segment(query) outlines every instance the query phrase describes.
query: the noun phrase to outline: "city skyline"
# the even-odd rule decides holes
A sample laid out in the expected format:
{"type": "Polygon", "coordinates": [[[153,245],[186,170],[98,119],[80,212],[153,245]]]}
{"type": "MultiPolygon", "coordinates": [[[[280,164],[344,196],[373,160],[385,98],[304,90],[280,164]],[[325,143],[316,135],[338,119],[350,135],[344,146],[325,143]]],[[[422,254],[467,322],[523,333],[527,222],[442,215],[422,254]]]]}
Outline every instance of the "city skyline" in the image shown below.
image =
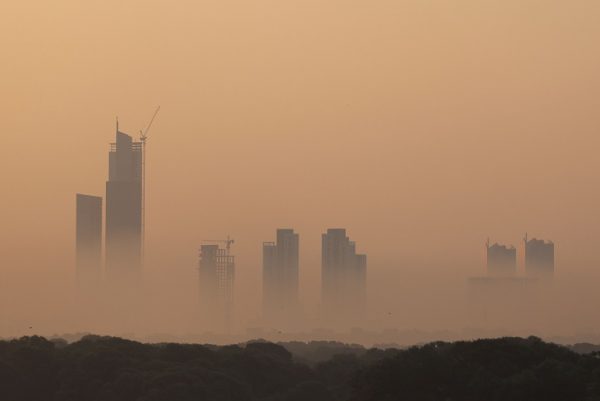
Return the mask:
{"type": "Polygon", "coordinates": [[[321,401],[435,400],[564,401],[600,400],[600,253],[596,252],[600,238],[600,0],[427,0],[296,0],[152,1],[3,0],[0,15],[0,139],[0,398],[4,401],[186,400],[321,401]]]}
{"type": "MultiPolygon", "coordinates": [[[[95,298],[96,306],[103,297],[112,296],[105,290],[117,288],[124,294],[138,289],[143,279],[142,251],[144,247],[142,233],[143,210],[142,185],[142,142],[134,142],[130,136],[120,131],[117,122],[116,141],[110,144],[108,170],[106,216],[105,265],[102,271],[100,252],[102,248],[102,197],[76,194],[76,276],[78,285],[89,300],[95,298]],[[97,290],[105,284],[104,292],[97,290]]],[[[329,228],[321,237],[321,293],[318,324],[327,327],[359,327],[367,323],[367,257],[363,254],[357,254],[355,241],[350,241],[344,228],[329,228]]],[[[283,328],[301,327],[306,320],[306,311],[301,308],[302,301],[299,297],[299,234],[292,228],[276,229],[276,241],[262,243],[262,275],[263,285],[261,325],[283,328]]],[[[198,322],[205,325],[205,329],[232,336],[235,318],[234,305],[235,292],[234,285],[235,267],[234,256],[230,254],[230,246],[233,242],[228,235],[227,240],[203,240],[226,244],[225,248],[210,244],[201,244],[198,264],[199,294],[198,322]]],[[[478,303],[495,302],[511,294],[513,300],[530,298],[533,293],[532,280],[517,278],[517,249],[496,243],[490,245],[489,238],[486,243],[486,263],[489,279],[469,278],[470,296],[478,303]]],[[[536,278],[554,274],[554,242],[530,238],[525,234],[523,242],[523,266],[525,275],[536,278]]],[[[114,301],[121,319],[127,319],[134,306],[124,298],[116,297],[114,301]]]]}

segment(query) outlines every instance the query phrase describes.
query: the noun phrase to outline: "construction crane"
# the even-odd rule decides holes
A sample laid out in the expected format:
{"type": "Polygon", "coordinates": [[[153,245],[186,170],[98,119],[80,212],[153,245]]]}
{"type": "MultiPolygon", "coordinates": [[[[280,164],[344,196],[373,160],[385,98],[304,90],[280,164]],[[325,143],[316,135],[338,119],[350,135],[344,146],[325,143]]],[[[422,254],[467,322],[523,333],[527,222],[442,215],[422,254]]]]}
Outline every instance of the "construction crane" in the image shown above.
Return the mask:
{"type": "Polygon", "coordinates": [[[141,215],[142,231],[142,259],[144,256],[145,230],[145,195],[146,183],[145,185],[146,173],[145,169],[146,163],[146,143],[148,139],[148,133],[156,116],[160,109],[160,106],[158,106],[155,111],[150,121],[144,131],[140,130],[140,141],[142,145],[142,211],[141,215]]]}
{"type": "Polygon", "coordinates": [[[225,330],[229,334],[231,325],[231,321],[233,297],[233,287],[235,270],[234,257],[230,255],[230,251],[231,245],[235,242],[228,234],[227,239],[215,239],[202,240],[205,242],[224,243],[226,245],[225,254],[223,257],[223,250],[218,248],[216,254],[214,263],[216,283],[216,289],[218,297],[217,301],[222,302],[224,317],[225,330]]]}
{"type": "Polygon", "coordinates": [[[222,243],[226,244],[226,255],[229,256],[230,256],[230,248],[233,243],[234,243],[234,239],[231,239],[229,235],[228,234],[227,239],[221,240],[203,240],[203,242],[211,242],[222,243]]]}

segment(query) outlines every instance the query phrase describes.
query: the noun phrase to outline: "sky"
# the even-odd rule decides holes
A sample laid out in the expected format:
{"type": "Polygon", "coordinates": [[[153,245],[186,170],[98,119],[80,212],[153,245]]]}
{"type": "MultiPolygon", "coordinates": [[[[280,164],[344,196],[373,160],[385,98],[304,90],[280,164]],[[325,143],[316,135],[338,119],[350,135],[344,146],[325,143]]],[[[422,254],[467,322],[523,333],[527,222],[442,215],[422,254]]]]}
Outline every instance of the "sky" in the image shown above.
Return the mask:
{"type": "Polygon", "coordinates": [[[237,261],[236,300],[240,325],[252,325],[260,314],[261,242],[273,240],[278,227],[294,227],[301,237],[301,293],[309,316],[318,308],[320,269],[320,234],[330,227],[345,227],[361,253],[368,254],[369,299],[373,310],[396,310],[393,327],[442,328],[464,326],[459,300],[467,277],[485,273],[485,240],[515,245],[520,253],[524,234],[556,242],[556,276],[565,281],[564,312],[581,329],[596,302],[591,283],[598,281],[600,222],[600,158],[596,157],[600,143],[600,3],[594,0],[508,0],[252,1],[26,1],[4,0],[0,6],[0,183],[0,314],[4,316],[0,336],[24,334],[33,323],[44,333],[85,330],[72,315],[74,270],[75,192],[103,195],[108,169],[107,146],[114,138],[116,115],[122,130],[135,136],[147,125],[157,105],[161,106],[148,140],[146,276],[154,319],[147,330],[183,332],[191,329],[168,312],[174,308],[193,312],[197,297],[196,268],[198,247],[203,239],[234,237],[237,261]]]}

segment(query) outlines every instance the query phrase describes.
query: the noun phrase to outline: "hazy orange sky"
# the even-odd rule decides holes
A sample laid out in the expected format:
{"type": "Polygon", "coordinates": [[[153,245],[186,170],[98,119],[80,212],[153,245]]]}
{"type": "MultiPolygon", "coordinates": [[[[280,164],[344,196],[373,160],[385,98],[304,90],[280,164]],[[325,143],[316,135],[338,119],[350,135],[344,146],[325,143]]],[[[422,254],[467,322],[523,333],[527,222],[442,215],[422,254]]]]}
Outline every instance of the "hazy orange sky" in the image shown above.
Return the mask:
{"type": "MultiPolygon", "coordinates": [[[[0,301],[6,322],[17,333],[29,318],[47,329],[60,331],[62,312],[71,301],[62,289],[73,283],[74,265],[75,192],[104,195],[108,145],[114,138],[115,116],[119,116],[121,129],[134,135],[147,124],[157,104],[162,106],[148,141],[147,246],[147,280],[161,281],[166,291],[157,290],[157,299],[190,304],[195,300],[197,249],[202,239],[230,235],[236,239],[238,305],[249,320],[259,312],[261,242],[273,239],[276,227],[294,227],[301,235],[301,292],[310,309],[319,301],[320,235],[327,227],[346,227],[359,252],[368,253],[370,298],[393,303],[411,286],[411,277],[453,276],[460,283],[466,276],[483,272],[484,239],[516,245],[520,251],[523,233],[556,241],[557,276],[596,275],[600,260],[597,250],[600,236],[600,112],[600,3],[596,0],[526,0],[230,1],[4,1],[0,7],[0,181],[3,187],[0,206],[0,301]]],[[[431,311],[439,299],[430,299],[431,311]]]]}

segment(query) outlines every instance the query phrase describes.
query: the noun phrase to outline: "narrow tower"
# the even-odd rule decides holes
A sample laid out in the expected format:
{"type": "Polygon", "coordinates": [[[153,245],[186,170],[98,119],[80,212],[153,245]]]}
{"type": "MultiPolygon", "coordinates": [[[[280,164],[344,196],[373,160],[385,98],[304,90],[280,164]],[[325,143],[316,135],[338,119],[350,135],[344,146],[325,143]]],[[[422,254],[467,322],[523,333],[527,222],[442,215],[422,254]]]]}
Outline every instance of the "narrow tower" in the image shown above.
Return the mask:
{"type": "Polygon", "coordinates": [[[141,273],[142,249],[142,223],[143,219],[142,196],[142,169],[143,151],[141,142],[134,142],[130,136],[120,131],[117,122],[116,141],[111,143],[109,155],[109,178],[106,184],[106,268],[107,278],[111,284],[121,284],[127,286],[137,283],[141,273]]]}

